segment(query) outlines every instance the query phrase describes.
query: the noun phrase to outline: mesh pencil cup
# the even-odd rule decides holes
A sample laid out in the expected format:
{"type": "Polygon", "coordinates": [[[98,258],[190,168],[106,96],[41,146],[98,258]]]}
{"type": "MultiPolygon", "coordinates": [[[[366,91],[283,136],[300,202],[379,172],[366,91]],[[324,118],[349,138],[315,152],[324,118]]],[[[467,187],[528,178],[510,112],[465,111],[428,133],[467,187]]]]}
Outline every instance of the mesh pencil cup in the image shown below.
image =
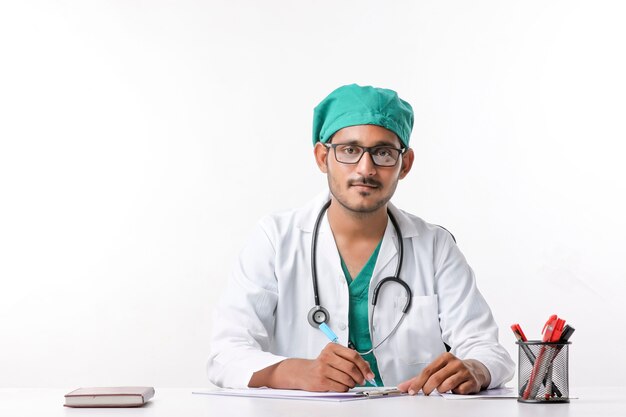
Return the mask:
{"type": "Polygon", "coordinates": [[[569,362],[569,348],[570,342],[562,343],[555,343],[536,341],[530,341],[524,342],[518,341],[518,401],[530,403],[560,403],[569,402],[569,362]]]}

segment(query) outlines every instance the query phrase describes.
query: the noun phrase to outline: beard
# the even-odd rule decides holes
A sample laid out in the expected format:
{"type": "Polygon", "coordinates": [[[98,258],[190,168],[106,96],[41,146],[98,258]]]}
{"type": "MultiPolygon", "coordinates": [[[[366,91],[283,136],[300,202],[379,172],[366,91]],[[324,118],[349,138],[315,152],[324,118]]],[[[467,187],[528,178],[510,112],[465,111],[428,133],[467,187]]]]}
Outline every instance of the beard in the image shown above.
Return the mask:
{"type": "Polygon", "coordinates": [[[398,182],[397,178],[386,191],[383,186],[379,181],[362,177],[356,177],[347,181],[346,185],[343,187],[329,174],[327,176],[330,193],[338,203],[348,211],[359,217],[365,217],[377,211],[388,203],[395,191],[398,182]],[[360,185],[371,186],[371,192],[364,188],[355,193],[352,187],[360,185]]]}

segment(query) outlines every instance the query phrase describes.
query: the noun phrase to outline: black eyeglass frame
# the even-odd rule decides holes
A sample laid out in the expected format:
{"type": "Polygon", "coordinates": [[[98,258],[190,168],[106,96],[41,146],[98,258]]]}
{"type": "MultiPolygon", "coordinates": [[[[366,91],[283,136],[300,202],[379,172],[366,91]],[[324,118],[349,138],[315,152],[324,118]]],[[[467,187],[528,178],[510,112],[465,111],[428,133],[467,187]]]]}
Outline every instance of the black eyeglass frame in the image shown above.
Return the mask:
{"type": "Polygon", "coordinates": [[[329,143],[331,144],[325,143],[323,144],[327,149],[332,148],[334,151],[335,160],[340,163],[345,164],[358,164],[366,152],[369,154],[373,164],[380,167],[391,167],[395,166],[400,158],[404,155],[408,148],[396,148],[392,146],[388,145],[379,145],[371,147],[367,147],[359,145],[347,143],[341,143],[337,144],[329,143]],[[398,158],[395,161],[393,165],[382,165],[378,164],[374,161],[374,157],[372,151],[381,148],[387,148],[395,150],[399,152],[398,158]],[[347,162],[339,161],[337,157],[336,150],[337,146],[351,146],[359,148],[363,150],[358,160],[354,162],[347,162]]]}

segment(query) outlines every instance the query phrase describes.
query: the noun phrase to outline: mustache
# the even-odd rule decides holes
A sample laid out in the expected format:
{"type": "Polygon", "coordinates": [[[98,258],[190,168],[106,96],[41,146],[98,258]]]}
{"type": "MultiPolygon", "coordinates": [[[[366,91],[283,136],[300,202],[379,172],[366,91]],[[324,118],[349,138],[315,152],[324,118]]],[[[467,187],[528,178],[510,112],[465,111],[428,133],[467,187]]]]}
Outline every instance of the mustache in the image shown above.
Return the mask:
{"type": "Polygon", "coordinates": [[[375,180],[363,177],[362,177],[354,179],[350,180],[349,179],[348,185],[352,186],[355,185],[363,185],[377,187],[381,187],[381,183],[375,180]]]}

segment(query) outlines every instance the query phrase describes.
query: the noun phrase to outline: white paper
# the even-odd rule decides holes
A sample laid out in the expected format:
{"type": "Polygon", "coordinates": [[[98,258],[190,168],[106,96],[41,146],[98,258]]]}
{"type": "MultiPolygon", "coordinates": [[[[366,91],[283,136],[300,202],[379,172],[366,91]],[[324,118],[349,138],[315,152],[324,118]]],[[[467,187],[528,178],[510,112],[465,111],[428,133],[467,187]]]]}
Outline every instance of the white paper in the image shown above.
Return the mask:
{"type": "Polygon", "coordinates": [[[439,394],[443,397],[450,400],[469,399],[494,398],[517,398],[518,395],[513,388],[508,388],[500,388],[481,391],[476,394],[464,395],[449,393],[445,393],[439,394]]]}
{"type": "Polygon", "coordinates": [[[288,390],[264,388],[234,389],[219,389],[207,391],[194,391],[193,394],[228,396],[263,398],[284,399],[309,400],[320,401],[349,401],[379,398],[388,398],[405,394],[398,394],[394,395],[369,397],[362,394],[363,391],[374,391],[395,389],[395,387],[380,387],[376,388],[368,387],[359,387],[346,392],[314,392],[299,390],[288,390]]]}

